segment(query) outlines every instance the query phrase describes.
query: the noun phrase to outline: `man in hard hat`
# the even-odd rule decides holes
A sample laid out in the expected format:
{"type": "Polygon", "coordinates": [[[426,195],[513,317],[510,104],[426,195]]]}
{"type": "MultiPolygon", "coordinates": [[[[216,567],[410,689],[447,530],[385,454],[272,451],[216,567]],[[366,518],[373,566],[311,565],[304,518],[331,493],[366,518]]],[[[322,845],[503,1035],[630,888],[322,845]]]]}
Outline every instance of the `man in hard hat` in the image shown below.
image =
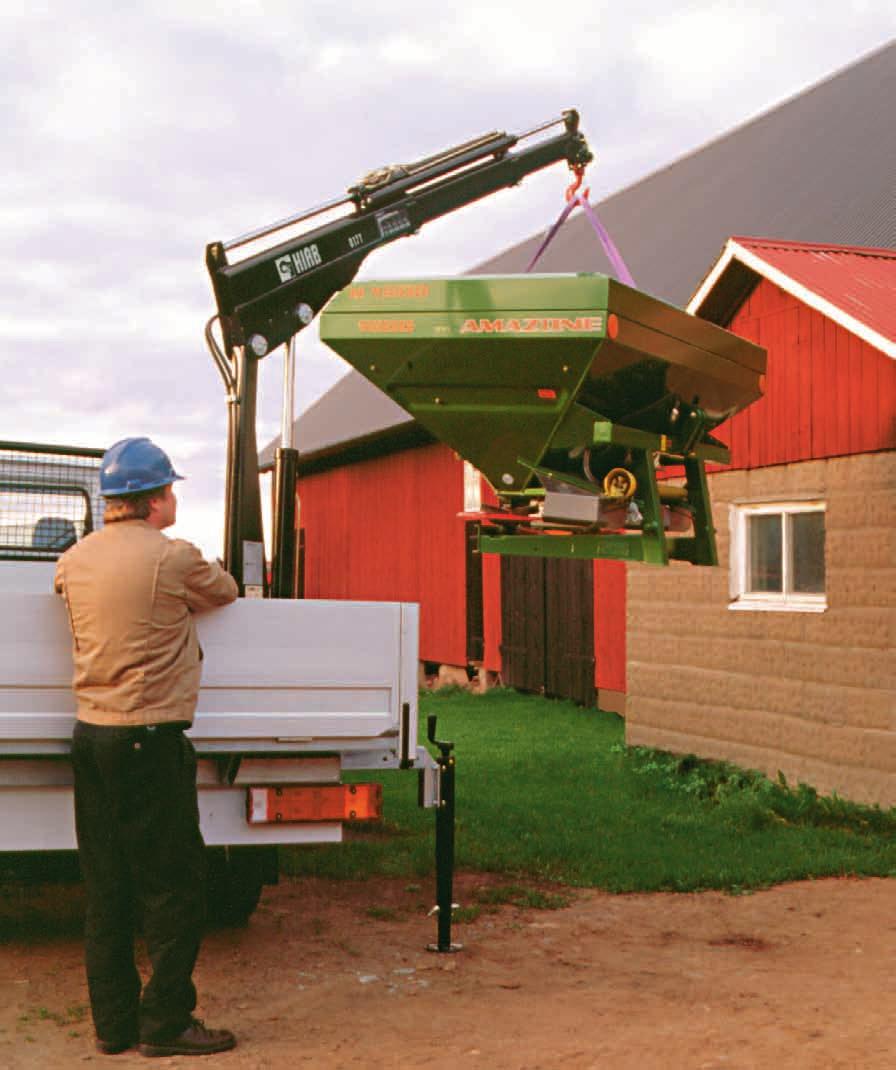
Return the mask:
{"type": "Polygon", "coordinates": [[[191,543],[166,537],[161,531],[175,522],[177,501],[171,485],[180,478],[166,454],[147,438],[127,438],[113,445],[102,457],[99,486],[106,501],[104,527],[72,546],[58,560],[54,587],[65,599],[73,635],[74,687],[78,707],[72,747],[77,837],[87,896],[85,944],[88,986],[99,1052],[112,1055],[138,1044],[143,1055],[209,1054],[233,1048],[236,1039],[228,1030],[210,1030],[192,1016],[197,996],[191,979],[204,921],[204,846],[199,826],[195,750],[184,732],[192,723],[198,695],[202,658],[192,614],[235,601],[238,585],[219,565],[207,562],[191,543]],[[143,989],[134,959],[135,918],[139,911],[153,974],[143,989]]]}

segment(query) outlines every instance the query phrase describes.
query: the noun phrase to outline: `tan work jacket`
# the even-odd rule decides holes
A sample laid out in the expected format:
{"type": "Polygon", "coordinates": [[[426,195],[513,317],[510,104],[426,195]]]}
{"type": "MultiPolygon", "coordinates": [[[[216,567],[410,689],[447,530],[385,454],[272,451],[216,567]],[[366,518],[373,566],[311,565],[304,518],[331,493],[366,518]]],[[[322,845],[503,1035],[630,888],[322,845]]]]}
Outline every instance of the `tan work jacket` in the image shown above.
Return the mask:
{"type": "Polygon", "coordinates": [[[217,564],[206,563],[197,547],[183,540],[170,539],[143,519],[115,522],[79,541],[58,559],[54,587],[66,601],[73,638],[74,674],[73,687],[78,703],[78,719],[97,725],[138,725],[193,720],[199,688],[202,657],[192,613],[233,602],[239,591],[233,578],[217,564]]]}

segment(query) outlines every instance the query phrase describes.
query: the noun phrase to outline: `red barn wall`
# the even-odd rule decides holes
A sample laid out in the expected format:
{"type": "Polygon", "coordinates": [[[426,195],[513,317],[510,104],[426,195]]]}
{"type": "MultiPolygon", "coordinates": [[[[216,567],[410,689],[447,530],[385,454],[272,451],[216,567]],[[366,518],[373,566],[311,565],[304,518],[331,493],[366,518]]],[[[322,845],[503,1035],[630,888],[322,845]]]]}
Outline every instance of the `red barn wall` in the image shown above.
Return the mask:
{"type": "Polygon", "coordinates": [[[745,469],[896,448],[896,362],[822,314],[809,307],[768,280],[762,279],[731,321],[729,330],[768,349],[765,396],[718,428],[715,434],[732,448],[732,468],[745,469]]]}
{"type": "Polygon", "coordinates": [[[625,693],[626,686],[626,562],[606,560],[596,560],[593,564],[594,602],[595,682],[599,693],[598,701],[602,708],[609,708],[610,698],[602,703],[600,692],[625,693]]]}
{"type": "Polygon", "coordinates": [[[466,580],[464,522],[456,516],[463,508],[463,464],[450,449],[438,443],[303,476],[299,479],[300,522],[305,531],[305,596],[311,598],[411,601],[421,604],[420,657],[424,660],[457,665],[466,665],[466,580]]]}
{"type": "Polygon", "coordinates": [[[502,639],[501,604],[500,556],[486,553],[483,557],[483,614],[484,636],[484,668],[494,672],[500,672],[501,668],[500,646],[502,639]]]}

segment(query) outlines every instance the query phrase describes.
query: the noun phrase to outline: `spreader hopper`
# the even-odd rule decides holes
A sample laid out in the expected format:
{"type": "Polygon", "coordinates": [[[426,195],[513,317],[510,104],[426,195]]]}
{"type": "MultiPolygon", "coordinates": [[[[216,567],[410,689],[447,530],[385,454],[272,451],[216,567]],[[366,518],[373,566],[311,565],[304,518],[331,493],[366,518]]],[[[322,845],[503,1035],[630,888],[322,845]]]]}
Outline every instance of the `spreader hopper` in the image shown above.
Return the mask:
{"type": "Polygon", "coordinates": [[[601,274],[405,280],[354,284],[334,297],[321,318],[321,338],[429,430],[486,475],[502,506],[482,519],[482,549],[498,552],[666,561],[671,556],[709,564],[716,559],[702,463],[728,460],[727,452],[710,434],[712,428],[759,397],[766,352],[724,330],[601,274]],[[674,465],[686,475],[684,488],[656,480],[657,469],[674,465]]]}

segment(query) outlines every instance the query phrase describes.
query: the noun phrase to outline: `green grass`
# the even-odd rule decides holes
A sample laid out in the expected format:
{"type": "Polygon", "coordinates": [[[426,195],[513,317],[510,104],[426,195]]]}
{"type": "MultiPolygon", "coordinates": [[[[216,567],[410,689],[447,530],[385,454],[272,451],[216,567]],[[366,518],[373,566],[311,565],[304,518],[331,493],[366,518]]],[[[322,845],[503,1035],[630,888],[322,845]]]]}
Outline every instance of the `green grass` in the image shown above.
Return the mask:
{"type": "MultiPolygon", "coordinates": [[[[421,725],[428,713],[438,714],[437,736],[455,741],[457,764],[457,816],[456,861],[458,867],[504,874],[514,878],[598,887],[617,892],[717,889],[739,892],[787,880],[846,874],[896,876],[896,811],[854,805],[730,766],[623,746],[623,722],[616,716],[534,696],[497,689],[480,697],[459,691],[424,695],[421,700],[421,725]]],[[[385,821],[351,829],[348,845],[284,850],[283,868],[288,873],[354,878],[375,874],[420,878],[434,872],[434,814],[417,808],[414,773],[383,773],[385,821]]]]}
{"type": "Polygon", "coordinates": [[[527,909],[555,910],[568,906],[572,900],[570,896],[542,891],[537,889],[522,887],[516,884],[477,888],[474,893],[475,902],[484,906],[499,906],[508,904],[527,909]]]}
{"type": "MultiPolygon", "coordinates": [[[[36,1021],[50,1021],[59,1026],[67,1026],[81,1023],[86,1019],[88,1011],[86,1004],[71,1004],[62,1012],[51,1010],[45,1006],[33,1007],[19,1016],[19,1023],[23,1025],[30,1024],[36,1021]]],[[[69,1035],[79,1035],[75,1033],[69,1035]]]]}

